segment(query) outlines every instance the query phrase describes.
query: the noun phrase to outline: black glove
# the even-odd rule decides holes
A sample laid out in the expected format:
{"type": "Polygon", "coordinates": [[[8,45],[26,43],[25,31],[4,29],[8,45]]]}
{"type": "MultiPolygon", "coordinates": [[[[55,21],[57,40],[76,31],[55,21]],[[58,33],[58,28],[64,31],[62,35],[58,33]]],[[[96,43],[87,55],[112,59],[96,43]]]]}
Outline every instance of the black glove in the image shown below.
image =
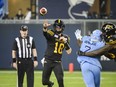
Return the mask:
{"type": "Polygon", "coordinates": [[[76,53],[80,56],[85,56],[85,52],[79,51],[76,53]]]}

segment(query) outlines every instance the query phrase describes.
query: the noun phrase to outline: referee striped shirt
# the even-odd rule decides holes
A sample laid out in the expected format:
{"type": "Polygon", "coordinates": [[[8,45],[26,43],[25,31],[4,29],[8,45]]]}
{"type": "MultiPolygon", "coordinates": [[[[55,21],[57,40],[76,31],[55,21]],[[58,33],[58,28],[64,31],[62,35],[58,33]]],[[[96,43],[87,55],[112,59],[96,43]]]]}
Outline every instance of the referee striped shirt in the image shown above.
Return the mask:
{"type": "Polygon", "coordinates": [[[15,40],[13,46],[13,50],[17,51],[17,56],[20,58],[32,58],[32,49],[33,49],[37,48],[35,47],[35,43],[33,37],[29,36],[26,38],[19,37],[15,38],[15,40]]]}

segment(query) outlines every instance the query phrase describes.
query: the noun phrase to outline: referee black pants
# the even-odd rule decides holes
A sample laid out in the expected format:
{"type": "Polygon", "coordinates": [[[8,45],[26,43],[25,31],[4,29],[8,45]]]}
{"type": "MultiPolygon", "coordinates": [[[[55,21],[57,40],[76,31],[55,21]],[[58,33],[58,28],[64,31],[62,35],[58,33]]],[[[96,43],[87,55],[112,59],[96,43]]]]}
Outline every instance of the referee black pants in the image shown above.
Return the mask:
{"type": "Polygon", "coordinates": [[[26,80],[27,78],[27,87],[34,87],[34,69],[33,60],[31,59],[24,58],[26,59],[18,59],[17,64],[18,68],[17,66],[18,70],[18,87],[23,87],[23,82],[25,74],[26,72],[26,78],[27,76],[26,80]]]}
{"type": "Polygon", "coordinates": [[[48,85],[48,87],[51,83],[52,82],[48,80],[50,80],[50,77],[53,70],[55,75],[56,76],[59,87],[64,87],[63,77],[64,77],[62,66],[62,63],[60,62],[55,62],[50,60],[46,60],[45,59],[46,63],[44,63],[44,67],[42,75],[42,84],[44,85],[48,85]]]}

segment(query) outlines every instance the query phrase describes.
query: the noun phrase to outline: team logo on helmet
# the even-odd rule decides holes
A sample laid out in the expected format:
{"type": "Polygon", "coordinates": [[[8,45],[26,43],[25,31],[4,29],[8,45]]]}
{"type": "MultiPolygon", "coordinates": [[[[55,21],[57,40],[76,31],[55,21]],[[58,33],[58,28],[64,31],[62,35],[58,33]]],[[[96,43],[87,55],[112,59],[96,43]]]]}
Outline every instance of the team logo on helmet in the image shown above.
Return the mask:
{"type": "Polygon", "coordinates": [[[112,23],[107,23],[103,25],[102,28],[102,32],[105,33],[109,32],[115,29],[116,29],[115,25],[112,23]]]}
{"type": "Polygon", "coordinates": [[[116,43],[116,29],[115,24],[111,23],[107,23],[102,26],[103,37],[106,43],[108,44],[112,44],[116,43]]]}

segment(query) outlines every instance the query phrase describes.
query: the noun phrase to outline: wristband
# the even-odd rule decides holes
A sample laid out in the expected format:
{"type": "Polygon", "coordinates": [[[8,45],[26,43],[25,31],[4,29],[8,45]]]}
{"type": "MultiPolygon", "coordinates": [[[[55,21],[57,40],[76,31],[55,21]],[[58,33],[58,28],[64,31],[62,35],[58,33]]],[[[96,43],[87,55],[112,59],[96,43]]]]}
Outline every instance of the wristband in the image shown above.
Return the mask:
{"type": "Polygon", "coordinates": [[[37,61],[37,57],[34,57],[34,61],[37,61]]]}
{"type": "Polygon", "coordinates": [[[12,60],[14,64],[16,62],[16,58],[14,58],[12,60]]]}
{"type": "Polygon", "coordinates": [[[85,56],[85,52],[79,51],[78,50],[78,55],[83,56],[85,56]]]}

